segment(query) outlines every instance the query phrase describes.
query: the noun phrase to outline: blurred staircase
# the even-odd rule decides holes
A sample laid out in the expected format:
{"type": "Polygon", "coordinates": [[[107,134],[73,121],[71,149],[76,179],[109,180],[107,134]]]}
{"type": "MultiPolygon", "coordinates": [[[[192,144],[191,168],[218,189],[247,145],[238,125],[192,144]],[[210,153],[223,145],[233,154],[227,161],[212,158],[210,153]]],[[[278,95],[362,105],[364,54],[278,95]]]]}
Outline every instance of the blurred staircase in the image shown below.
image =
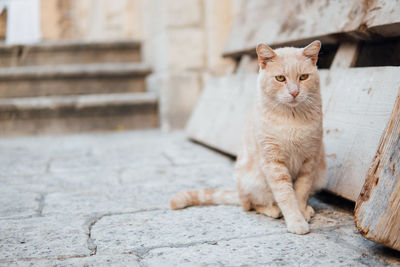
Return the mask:
{"type": "Polygon", "coordinates": [[[139,41],[124,41],[122,42],[96,43],[74,42],[47,43],[24,46],[0,46],[0,136],[13,135],[40,134],[54,134],[76,132],[153,128],[158,126],[158,99],[155,93],[146,91],[145,78],[151,71],[149,67],[141,62],[141,46],[139,41]]]}

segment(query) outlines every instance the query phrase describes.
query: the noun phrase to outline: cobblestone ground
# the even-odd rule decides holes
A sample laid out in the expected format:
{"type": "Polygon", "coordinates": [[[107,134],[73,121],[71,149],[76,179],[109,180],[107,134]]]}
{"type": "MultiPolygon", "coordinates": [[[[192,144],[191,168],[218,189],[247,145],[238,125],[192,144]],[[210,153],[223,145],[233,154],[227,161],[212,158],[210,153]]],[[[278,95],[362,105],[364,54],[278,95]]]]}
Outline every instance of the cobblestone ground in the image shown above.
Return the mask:
{"type": "Polygon", "coordinates": [[[182,190],[201,188],[219,188],[229,189],[234,187],[232,176],[233,160],[189,141],[181,133],[163,134],[156,130],[119,133],[78,135],[46,137],[2,138],[0,143],[0,265],[5,266],[141,266],[212,265],[240,266],[275,265],[308,266],[316,265],[337,266],[377,266],[400,263],[399,254],[362,238],[354,227],[351,214],[339,208],[315,199],[311,201],[317,212],[311,223],[311,233],[303,237],[287,233],[283,220],[277,220],[253,213],[245,213],[238,207],[219,206],[209,207],[195,207],[177,211],[169,211],[168,204],[170,197],[182,190]]]}

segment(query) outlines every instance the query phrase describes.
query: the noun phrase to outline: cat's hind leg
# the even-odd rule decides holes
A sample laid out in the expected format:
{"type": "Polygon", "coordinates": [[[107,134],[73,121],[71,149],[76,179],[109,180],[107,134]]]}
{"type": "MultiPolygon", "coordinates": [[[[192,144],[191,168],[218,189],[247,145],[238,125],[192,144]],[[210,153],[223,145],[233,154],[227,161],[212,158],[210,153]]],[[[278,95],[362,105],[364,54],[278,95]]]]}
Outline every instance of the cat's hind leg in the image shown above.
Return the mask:
{"type": "Polygon", "coordinates": [[[271,206],[266,206],[256,205],[255,207],[254,205],[254,210],[258,213],[263,214],[276,219],[282,217],[282,215],[281,211],[279,207],[275,205],[271,206]]]}
{"type": "Polygon", "coordinates": [[[305,209],[306,210],[301,210],[304,217],[307,222],[310,222],[311,218],[315,215],[315,212],[313,208],[309,205],[307,205],[305,209]]]}

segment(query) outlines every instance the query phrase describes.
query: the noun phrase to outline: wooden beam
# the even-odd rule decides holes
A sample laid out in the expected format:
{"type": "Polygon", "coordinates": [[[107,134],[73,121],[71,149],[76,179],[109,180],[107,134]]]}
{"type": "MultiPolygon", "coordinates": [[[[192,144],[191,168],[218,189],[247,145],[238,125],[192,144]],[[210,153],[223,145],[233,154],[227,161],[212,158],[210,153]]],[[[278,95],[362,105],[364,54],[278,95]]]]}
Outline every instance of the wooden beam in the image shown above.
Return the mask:
{"type": "Polygon", "coordinates": [[[345,68],[354,67],[355,64],[357,60],[359,49],[359,44],[356,42],[345,42],[341,44],[340,44],[333,61],[331,65],[331,69],[338,68],[345,68]]]}
{"type": "Polygon", "coordinates": [[[379,147],[376,153],[368,172],[366,180],[356,204],[355,213],[355,219],[356,225],[363,236],[373,241],[400,251],[400,89],[390,120],[380,141],[379,147]]]}
{"type": "Polygon", "coordinates": [[[241,134],[256,91],[256,84],[257,74],[247,74],[238,74],[215,78],[213,78],[207,83],[186,127],[186,134],[191,138],[221,151],[235,156],[239,150],[241,134]]]}
{"type": "Polygon", "coordinates": [[[335,43],[342,39],[359,40],[367,40],[384,37],[393,37],[400,36],[400,8],[397,0],[375,0],[331,1],[327,0],[313,1],[297,1],[283,0],[281,1],[245,1],[243,9],[236,19],[229,37],[223,51],[224,56],[236,57],[249,53],[254,53],[256,44],[262,42],[274,46],[302,46],[311,41],[317,39],[321,40],[324,44],[335,43]]]}

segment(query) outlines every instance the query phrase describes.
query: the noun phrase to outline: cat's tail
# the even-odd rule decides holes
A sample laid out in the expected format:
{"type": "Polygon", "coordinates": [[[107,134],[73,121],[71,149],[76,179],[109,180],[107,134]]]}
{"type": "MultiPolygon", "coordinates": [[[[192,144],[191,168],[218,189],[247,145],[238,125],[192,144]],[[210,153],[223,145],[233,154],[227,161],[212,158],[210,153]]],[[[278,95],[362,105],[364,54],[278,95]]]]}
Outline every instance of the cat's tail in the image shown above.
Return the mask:
{"type": "Polygon", "coordinates": [[[217,191],[210,189],[205,189],[207,190],[202,190],[182,192],[179,193],[172,198],[170,202],[170,206],[172,210],[181,209],[191,206],[208,205],[236,205],[234,206],[240,205],[239,198],[237,191],[217,191]]]}

